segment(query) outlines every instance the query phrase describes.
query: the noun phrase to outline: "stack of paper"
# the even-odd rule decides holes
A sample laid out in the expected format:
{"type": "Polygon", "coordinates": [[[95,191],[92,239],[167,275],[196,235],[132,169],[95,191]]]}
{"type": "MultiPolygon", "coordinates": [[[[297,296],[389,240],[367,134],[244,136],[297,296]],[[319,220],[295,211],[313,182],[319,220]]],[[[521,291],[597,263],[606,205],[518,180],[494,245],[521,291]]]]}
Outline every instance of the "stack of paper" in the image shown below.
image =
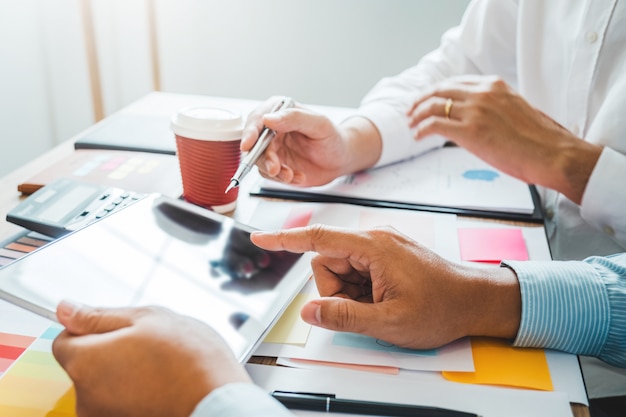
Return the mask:
{"type": "MultiPolygon", "coordinates": [[[[588,404],[576,356],[539,349],[521,349],[511,347],[509,342],[497,339],[465,338],[440,348],[426,351],[403,349],[380,340],[356,334],[331,331],[305,324],[300,317],[300,310],[306,302],[319,296],[312,280],[304,288],[256,351],[254,355],[277,357],[277,363],[288,367],[270,371],[258,366],[248,366],[255,380],[266,389],[332,392],[342,397],[445,407],[474,412],[484,416],[506,415],[571,416],[570,401],[588,404]],[[359,381],[359,390],[348,391],[338,380],[359,381]]],[[[295,227],[318,223],[355,228],[369,228],[389,224],[449,259],[462,262],[479,262],[484,265],[506,259],[550,259],[542,227],[516,227],[473,220],[460,220],[454,215],[332,204],[261,201],[250,223],[257,228],[270,230],[295,227]],[[502,243],[495,254],[490,248],[495,241],[502,243]]]]}

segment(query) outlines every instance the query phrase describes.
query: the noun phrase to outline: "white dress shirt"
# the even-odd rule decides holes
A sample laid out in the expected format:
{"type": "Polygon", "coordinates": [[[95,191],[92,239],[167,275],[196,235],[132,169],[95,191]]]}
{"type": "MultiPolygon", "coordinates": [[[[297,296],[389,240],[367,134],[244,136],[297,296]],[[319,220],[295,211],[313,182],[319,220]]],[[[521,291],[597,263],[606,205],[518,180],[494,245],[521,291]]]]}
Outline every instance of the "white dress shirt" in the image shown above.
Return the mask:
{"type": "Polygon", "coordinates": [[[198,404],[190,417],[293,417],[293,414],[267,393],[259,387],[253,384],[239,383],[234,383],[220,387],[208,395],[198,404]]]}
{"type": "Polygon", "coordinates": [[[496,75],[501,77],[532,104],[585,140],[605,147],[588,183],[580,207],[561,194],[539,187],[546,216],[553,259],[583,259],[588,256],[618,253],[626,250],[626,113],[626,2],[616,0],[583,1],[579,0],[484,0],[471,2],[460,25],[446,32],[438,49],[422,58],[418,64],[396,76],[383,79],[364,98],[360,112],[374,123],[382,134],[383,150],[378,166],[415,155],[442,143],[442,137],[415,142],[408,127],[405,111],[414,100],[426,88],[447,77],[464,74],[496,75]]]}
{"type": "MultiPolygon", "coordinates": [[[[461,23],[444,34],[439,48],[421,59],[417,65],[395,76],[382,79],[364,98],[359,112],[377,126],[383,138],[383,150],[378,166],[400,160],[440,145],[445,139],[436,137],[414,141],[404,113],[417,96],[434,83],[456,75],[471,74],[500,76],[532,104],[586,141],[605,147],[590,177],[580,206],[555,191],[539,187],[553,260],[580,260],[592,255],[608,255],[626,251],[626,2],[617,0],[477,0],[470,3],[461,23]]],[[[581,357],[590,398],[612,395],[626,395],[626,371],[609,368],[598,360],[581,357]]]]}

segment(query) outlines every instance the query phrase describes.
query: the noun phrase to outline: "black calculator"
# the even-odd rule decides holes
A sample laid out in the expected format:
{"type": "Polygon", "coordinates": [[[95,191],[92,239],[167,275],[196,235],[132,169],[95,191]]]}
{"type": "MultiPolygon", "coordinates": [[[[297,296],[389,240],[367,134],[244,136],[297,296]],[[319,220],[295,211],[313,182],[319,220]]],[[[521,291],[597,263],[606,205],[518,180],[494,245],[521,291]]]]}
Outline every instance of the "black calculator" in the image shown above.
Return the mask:
{"type": "Polygon", "coordinates": [[[60,237],[85,226],[145,197],[147,194],[129,191],[114,187],[100,185],[67,178],[61,178],[36,191],[7,214],[6,220],[36,232],[55,238],[60,237]]]}

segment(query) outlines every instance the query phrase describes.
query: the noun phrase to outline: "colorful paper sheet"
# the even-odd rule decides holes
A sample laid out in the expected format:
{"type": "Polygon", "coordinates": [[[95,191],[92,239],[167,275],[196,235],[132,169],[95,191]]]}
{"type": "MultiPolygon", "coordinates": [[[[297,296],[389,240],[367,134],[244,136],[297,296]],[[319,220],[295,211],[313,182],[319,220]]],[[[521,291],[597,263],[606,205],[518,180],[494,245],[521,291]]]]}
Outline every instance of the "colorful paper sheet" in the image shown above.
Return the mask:
{"type": "Polygon", "coordinates": [[[0,416],[23,417],[75,417],[75,396],[71,380],[53,357],[51,350],[52,341],[61,330],[60,326],[54,324],[37,338],[3,333],[2,343],[6,343],[22,350],[21,354],[10,363],[8,369],[2,375],[0,382],[0,416]]]}
{"type": "Polygon", "coordinates": [[[401,370],[397,367],[370,365],[349,364],[345,363],[312,360],[288,358],[277,358],[277,365],[280,365],[308,369],[313,369],[321,367],[333,367],[353,370],[367,372],[379,373],[389,375],[398,375],[401,370]]]}
{"type": "Polygon", "coordinates": [[[498,263],[504,260],[528,260],[528,253],[521,229],[515,228],[459,228],[458,233],[461,256],[461,260],[466,261],[492,263],[498,263]]]}
{"type": "Polygon", "coordinates": [[[402,348],[388,342],[365,335],[347,332],[336,332],[333,337],[332,342],[334,345],[374,351],[389,352],[401,353],[410,355],[437,356],[437,350],[435,349],[422,350],[402,348]]]}
{"type": "Polygon", "coordinates": [[[284,229],[289,229],[299,227],[304,227],[308,225],[313,215],[314,209],[307,207],[293,207],[290,212],[282,227],[284,229]]]}
{"type": "Polygon", "coordinates": [[[263,342],[270,343],[280,343],[303,346],[305,345],[308,338],[311,326],[302,320],[300,316],[300,310],[305,303],[312,298],[312,294],[300,293],[295,298],[265,338],[263,342]]]}
{"type": "Polygon", "coordinates": [[[489,338],[472,338],[471,343],[475,372],[442,372],[443,376],[450,381],[472,384],[478,384],[497,385],[548,391],[553,391],[552,381],[544,349],[522,348],[513,347],[505,340],[489,338]]]}

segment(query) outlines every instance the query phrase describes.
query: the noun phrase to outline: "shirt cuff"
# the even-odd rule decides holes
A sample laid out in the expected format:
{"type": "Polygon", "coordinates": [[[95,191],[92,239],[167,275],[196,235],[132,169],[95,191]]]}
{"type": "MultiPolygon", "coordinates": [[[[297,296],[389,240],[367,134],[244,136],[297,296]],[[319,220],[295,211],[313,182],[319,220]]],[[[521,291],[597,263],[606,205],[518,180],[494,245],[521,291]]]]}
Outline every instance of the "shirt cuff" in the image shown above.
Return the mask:
{"type": "Polygon", "coordinates": [[[617,178],[626,178],[626,156],[606,146],[602,152],[590,177],[584,193],[581,205],[581,216],[590,224],[611,237],[622,246],[626,248],[626,216],[624,216],[624,207],[626,207],[626,187],[615,182],[617,178]]]}
{"type": "Polygon", "coordinates": [[[507,261],[502,264],[511,268],[516,272],[520,286],[522,302],[522,313],[520,325],[514,345],[522,347],[539,347],[555,349],[571,353],[592,356],[599,356],[605,344],[609,330],[610,305],[605,287],[599,272],[592,265],[582,262],[559,262],[555,261],[535,262],[525,262],[507,261]]]}
{"type": "Polygon", "coordinates": [[[282,404],[275,400],[259,387],[250,383],[234,383],[225,385],[214,390],[199,403],[190,417],[242,417],[246,416],[263,417],[293,417],[293,414],[286,409],[282,404]]]}
{"type": "Polygon", "coordinates": [[[372,102],[362,105],[359,109],[359,114],[372,122],[378,130],[382,139],[382,152],[378,161],[375,166],[378,167],[409,158],[441,146],[445,143],[445,139],[440,136],[433,136],[418,140],[414,140],[414,131],[408,128],[408,118],[392,106],[381,102],[372,102]]]}

